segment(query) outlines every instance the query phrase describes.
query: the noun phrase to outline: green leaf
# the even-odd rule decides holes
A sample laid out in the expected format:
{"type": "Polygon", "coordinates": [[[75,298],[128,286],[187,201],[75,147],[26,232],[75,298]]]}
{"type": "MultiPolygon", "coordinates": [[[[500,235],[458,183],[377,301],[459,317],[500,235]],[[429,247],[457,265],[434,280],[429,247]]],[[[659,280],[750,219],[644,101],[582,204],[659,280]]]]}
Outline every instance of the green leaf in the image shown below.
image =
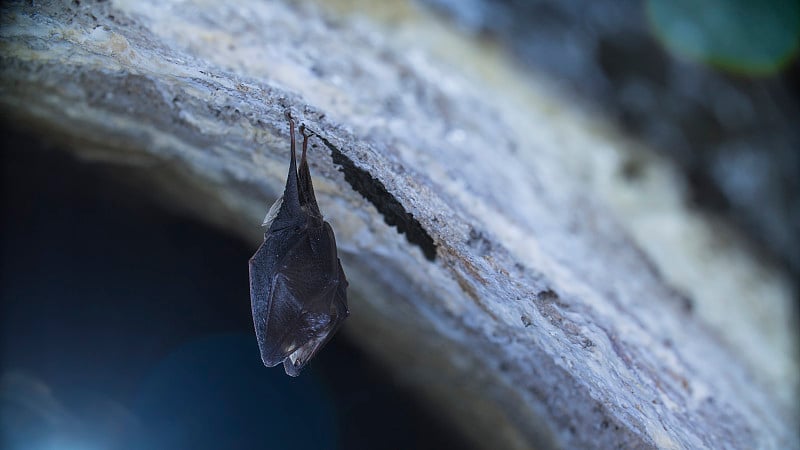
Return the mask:
{"type": "Polygon", "coordinates": [[[791,0],[647,0],[647,14],[654,34],[669,51],[679,56],[711,65],[717,68],[748,75],[767,75],[777,72],[796,56],[800,39],[800,1],[791,0]]]}

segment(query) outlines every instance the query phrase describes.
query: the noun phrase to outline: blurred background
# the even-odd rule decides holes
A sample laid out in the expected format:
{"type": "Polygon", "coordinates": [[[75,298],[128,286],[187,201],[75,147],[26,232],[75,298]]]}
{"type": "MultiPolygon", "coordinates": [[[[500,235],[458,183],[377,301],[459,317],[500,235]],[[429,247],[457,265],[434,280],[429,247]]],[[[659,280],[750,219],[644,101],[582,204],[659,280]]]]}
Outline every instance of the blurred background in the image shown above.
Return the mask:
{"type": "MultiPolygon", "coordinates": [[[[140,181],[112,165],[74,160],[47,141],[3,119],[0,284],[2,307],[0,314],[0,427],[3,449],[186,448],[469,448],[468,443],[340,333],[297,380],[287,377],[281,368],[262,367],[251,326],[246,262],[255,249],[238,238],[168,209],[140,190],[140,181]]],[[[421,0],[413,5],[461,30],[468,37],[500,47],[524,70],[548,77],[566,98],[585,104],[675,163],[686,177],[693,207],[718,216],[741,230],[759,255],[790,273],[795,285],[800,274],[800,109],[800,5],[794,0],[621,1],[421,0]]],[[[633,179],[641,174],[634,158],[622,174],[633,179]]]]}
{"type": "MultiPolygon", "coordinates": [[[[744,0],[651,0],[547,1],[525,0],[425,0],[432,8],[451,18],[466,31],[495,41],[511,53],[522,67],[548,76],[566,94],[594,106],[596,110],[677,163],[688,179],[692,201],[702,208],[728,217],[790,269],[796,278],[800,273],[800,83],[800,67],[797,56],[800,43],[800,2],[793,0],[770,0],[759,2],[744,0]]],[[[628,176],[637,177],[637,166],[631,163],[628,176]]]]}
{"type": "Polygon", "coordinates": [[[2,134],[2,222],[0,288],[2,295],[1,324],[0,426],[3,449],[194,449],[443,448],[448,445],[470,448],[408,392],[395,385],[391,375],[369,361],[339,333],[297,379],[286,376],[281,365],[268,370],[261,363],[250,312],[247,261],[255,249],[236,237],[165,209],[137,189],[138,184],[120,168],[77,161],[37,140],[6,129],[2,134]]]}

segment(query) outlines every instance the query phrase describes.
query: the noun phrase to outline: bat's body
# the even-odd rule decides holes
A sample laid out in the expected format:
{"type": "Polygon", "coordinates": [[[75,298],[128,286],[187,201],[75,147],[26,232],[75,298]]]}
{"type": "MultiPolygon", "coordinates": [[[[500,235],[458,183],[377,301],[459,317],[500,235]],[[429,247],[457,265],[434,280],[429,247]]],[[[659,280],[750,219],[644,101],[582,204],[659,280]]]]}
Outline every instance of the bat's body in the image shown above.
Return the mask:
{"type": "Polygon", "coordinates": [[[249,262],[251,301],[254,324],[262,359],[266,366],[271,367],[283,362],[287,375],[295,376],[331,337],[349,314],[346,295],[347,281],[338,258],[334,234],[329,224],[323,220],[315,198],[306,157],[308,137],[300,125],[304,138],[299,172],[296,167],[294,121],[289,117],[291,137],[291,156],[289,172],[283,197],[275,203],[265,218],[264,225],[268,227],[264,241],[249,262]]]}

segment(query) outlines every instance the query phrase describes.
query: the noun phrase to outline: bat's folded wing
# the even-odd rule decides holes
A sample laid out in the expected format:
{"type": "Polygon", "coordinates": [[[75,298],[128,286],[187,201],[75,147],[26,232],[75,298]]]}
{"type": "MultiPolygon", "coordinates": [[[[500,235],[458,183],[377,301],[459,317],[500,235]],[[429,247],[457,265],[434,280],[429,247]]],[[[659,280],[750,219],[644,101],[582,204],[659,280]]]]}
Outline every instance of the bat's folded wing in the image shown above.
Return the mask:
{"type": "Polygon", "coordinates": [[[307,230],[271,265],[272,278],[260,281],[269,285],[267,290],[252,286],[254,321],[263,362],[268,366],[274,366],[283,361],[288,375],[296,376],[302,368],[331,337],[348,314],[346,299],[346,281],[338,259],[331,229],[327,226],[307,230]]]}

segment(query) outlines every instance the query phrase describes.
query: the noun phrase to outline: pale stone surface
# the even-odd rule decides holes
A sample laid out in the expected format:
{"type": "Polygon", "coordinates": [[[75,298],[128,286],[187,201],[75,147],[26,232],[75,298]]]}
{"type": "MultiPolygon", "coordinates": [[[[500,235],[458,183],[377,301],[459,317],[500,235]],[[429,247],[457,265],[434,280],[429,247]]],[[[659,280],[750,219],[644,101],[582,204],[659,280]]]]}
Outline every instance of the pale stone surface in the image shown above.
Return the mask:
{"type": "Polygon", "coordinates": [[[321,13],[316,3],[237,1],[168,2],[122,0],[99,3],[40,2],[3,8],[0,101],[4,122],[38,133],[86,158],[127,165],[148,177],[156,197],[259,242],[263,215],[283,187],[288,147],[286,108],[323,137],[309,155],[319,204],[334,228],[350,284],[352,314],[344,331],[390,367],[401,382],[414,386],[476,442],[487,448],[570,447],[754,448],[796,446],[796,356],[789,312],[791,285],[780,273],[758,261],[731,233],[719,251],[707,251],[721,239],[710,222],[681,204],[680,178],[661,161],[636,153],[647,174],[638,184],[626,183],[619,174],[634,145],[548,94],[546,87],[515,77],[501,55],[459,42],[458,36],[407,5],[389,14],[353,13],[348,1],[321,13]]]}

